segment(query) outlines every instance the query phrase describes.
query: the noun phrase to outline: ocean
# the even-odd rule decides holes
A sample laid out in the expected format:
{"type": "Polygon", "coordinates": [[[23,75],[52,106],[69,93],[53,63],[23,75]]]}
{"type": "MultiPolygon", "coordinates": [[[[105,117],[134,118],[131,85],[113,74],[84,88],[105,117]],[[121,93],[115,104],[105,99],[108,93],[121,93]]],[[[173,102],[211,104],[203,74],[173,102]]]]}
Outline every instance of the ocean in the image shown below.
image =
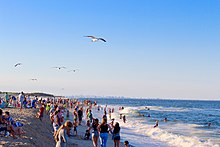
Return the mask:
{"type": "MultiPolygon", "coordinates": [[[[130,99],[108,98],[89,98],[93,101],[97,101],[98,105],[102,105],[103,106],[108,105],[108,107],[116,109],[112,116],[116,121],[120,123],[121,129],[121,134],[122,140],[127,140],[133,145],[139,147],[151,146],[154,147],[158,146],[163,147],[177,146],[180,147],[219,147],[220,143],[220,101],[209,101],[187,100],[172,100],[150,99],[130,99]],[[124,123],[119,117],[120,114],[125,115],[128,122],[124,123]],[[157,119],[159,122],[159,127],[154,128],[155,122],[157,119]],[[123,106],[125,108],[119,112],[118,108],[123,106]],[[164,122],[164,118],[167,118],[168,122],[164,122]],[[208,124],[212,124],[209,126],[208,124]]],[[[98,112],[97,110],[93,110],[93,115],[100,118],[104,111],[98,112]]]]}

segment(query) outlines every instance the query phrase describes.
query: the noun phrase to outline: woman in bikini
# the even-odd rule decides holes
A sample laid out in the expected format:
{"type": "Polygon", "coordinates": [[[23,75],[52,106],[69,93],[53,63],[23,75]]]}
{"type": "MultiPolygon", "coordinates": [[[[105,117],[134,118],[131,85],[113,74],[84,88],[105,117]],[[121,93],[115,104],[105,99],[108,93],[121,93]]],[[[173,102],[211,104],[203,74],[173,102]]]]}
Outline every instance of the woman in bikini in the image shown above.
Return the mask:
{"type": "Polygon", "coordinates": [[[118,122],[117,121],[114,127],[113,133],[114,147],[120,147],[120,127],[118,122]]]}

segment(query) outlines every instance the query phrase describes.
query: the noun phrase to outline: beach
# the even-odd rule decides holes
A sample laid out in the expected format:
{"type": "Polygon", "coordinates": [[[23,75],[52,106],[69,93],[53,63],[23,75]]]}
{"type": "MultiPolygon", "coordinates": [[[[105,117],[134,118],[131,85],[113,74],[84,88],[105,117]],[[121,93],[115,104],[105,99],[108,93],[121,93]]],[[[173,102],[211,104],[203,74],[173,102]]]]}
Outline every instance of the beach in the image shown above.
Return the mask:
{"type": "MultiPolygon", "coordinates": [[[[55,147],[55,142],[53,136],[53,132],[52,134],[53,129],[48,115],[44,114],[44,116],[42,120],[42,122],[38,119],[36,118],[36,114],[38,110],[39,109],[22,109],[22,111],[21,112],[19,108],[4,108],[3,111],[9,111],[14,120],[19,121],[24,124],[23,129],[26,133],[20,137],[16,136],[16,139],[12,138],[11,136],[5,137],[4,136],[0,137],[0,146],[4,147],[13,146],[36,147],[55,147]]],[[[85,120],[82,124],[82,126],[78,126],[78,136],[70,137],[69,136],[68,146],[79,147],[93,147],[92,141],[90,140],[84,140],[83,137],[87,128],[85,125],[85,120]]],[[[113,141],[111,140],[111,136],[109,136],[109,139],[106,146],[111,147],[113,146],[113,141]]],[[[100,145],[99,141],[98,144],[100,145]]]]}
{"type": "MultiPolygon", "coordinates": [[[[77,125],[78,135],[73,134],[73,127],[71,134],[68,138],[68,146],[85,147],[94,147],[90,136],[90,140],[86,140],[83,138],[88,127],[86,123],[89,118],[85,117],[87,116],[86,110],[91,110],[93,118],[98,118],[100,124],[105,110],[107,110],[108,125],[114,117],[114,123],[119,122],[121,128],[120,132],[121,140],[120,147],[124,147],[124,141],[127,140],[134,146],[141,147],[158,147],[156,146],[164,147],[179,146],[184,147],[186,146],[195,147],[199,146],[204,147],[219,147],[220,140],[218,136],[219,128],[219,101],[214,102],[212,101],[198,101],[160,100],[138,99],[140,100],[132,99],[91,99],[66,99],[60,99],[55,100],[60,107],[64,119],[63,123],[69,119],[72,123],[74,119],[74,111],[83,107],[83,117],[81,125],[77,125]],[[126,121],[125,123],[119,115],[126,116],[126,121]],[[111,113],[111,119],[109,115],[109,110],[115,111],[111,113]],[[66,116],[67,110],[69,110],[69,117],[66,116]],[[158,121],[158,126],[155,127],[155,121],[158,121]],[[61,108],[67,104],[68,108],[61,108]],[[69,102],[64,102],[64,100],[68,100],[69,102]],[[166,121],[163,120],[167,117],[166,121]]],[[[45,110],[42,121],[35,116],[39,110],[40,102],[38,102],[38,108],[28,108],[20,110],[19,108],[2,108],[3,112],[9,111],[13,120],[21,122],[24,126],[22,128],[26,133],[20,136],[16,136],[15,139],[10,136],[0,136],[0,146],[39,146],[52,147],[56,145],[53,136],[53,128],[48,113],[47,115],[45,110]]],[[[108,135],[107,147],[113,147],[114,145],[111,134],[108,135]]],[[[100,140],[98,140],[98,146],[100,146],[100,140]]]]}

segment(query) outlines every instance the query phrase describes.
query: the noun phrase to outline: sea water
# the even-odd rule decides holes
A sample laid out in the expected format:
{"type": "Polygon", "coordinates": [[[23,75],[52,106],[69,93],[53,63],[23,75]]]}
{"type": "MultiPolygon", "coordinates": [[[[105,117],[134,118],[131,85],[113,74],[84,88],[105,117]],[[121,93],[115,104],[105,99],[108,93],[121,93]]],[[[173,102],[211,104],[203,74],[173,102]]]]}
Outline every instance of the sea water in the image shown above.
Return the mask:
{"type": "MultiPolygon", "coordinates": [[[[159,146],[166,147],[170,146],[187,147],[218,147],[220,144],[220,101],[205,101],[183,100],[171,100],[149,99],[133,99],[103,98],[93,98],[92,101],[97,101],[98,105],[102,105],[103,108],[106,104],[110,108],[114,108],[115,112],[112,114],[112,118],[115,118],[115,121],[119,122],[121,127],[121,136],[122,140],[127,140],[133,145],[139,147],[152,146],[159,146]],[[126,124],[119,118],[120,114],[125,115],[127,120],[126,124]],[[154,128],[155,122],[157,119],[159,122],[159,127],[154,128]],[[118,108],[123,106],[125,108],[122,110],[118,110],[118,108]],[[167,118],[168,122],[164,122],[164,118],[167,118]],[[209,122],[211,125],[209,126],[209,122]]],[[[99,111],[93,109],[94,116],[99,117],[103,114],[103,110],[99,111]]]]}

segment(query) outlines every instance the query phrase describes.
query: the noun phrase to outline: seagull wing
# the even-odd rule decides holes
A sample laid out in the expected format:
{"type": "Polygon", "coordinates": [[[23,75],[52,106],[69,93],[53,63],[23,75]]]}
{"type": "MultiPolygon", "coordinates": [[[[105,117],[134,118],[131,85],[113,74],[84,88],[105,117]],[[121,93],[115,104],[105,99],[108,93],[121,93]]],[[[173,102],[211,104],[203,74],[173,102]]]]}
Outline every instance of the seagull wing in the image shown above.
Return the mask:
{"type": "Polygon", "coordinates": [[[102,38],[98,38],[98,40],[103,40],[101,41],[106,42],[106,40],[102,38]]]}
{"type": "Polygon", "coordinates": [[[21,63],[18,63],[13,66],[17,67],[19,65],[21,65],[21,63]]]}
{"type": "Polygon", "coordinates": [[[96,39],[96,37],[92,36],[86,36],[84,37],[88,37],[93,39],[96,39]]]}
{"type": "Polygon", "coordinates": [[[29,80],[36,81],[37,81],[37,79],[31,79],[29,80]]]}

